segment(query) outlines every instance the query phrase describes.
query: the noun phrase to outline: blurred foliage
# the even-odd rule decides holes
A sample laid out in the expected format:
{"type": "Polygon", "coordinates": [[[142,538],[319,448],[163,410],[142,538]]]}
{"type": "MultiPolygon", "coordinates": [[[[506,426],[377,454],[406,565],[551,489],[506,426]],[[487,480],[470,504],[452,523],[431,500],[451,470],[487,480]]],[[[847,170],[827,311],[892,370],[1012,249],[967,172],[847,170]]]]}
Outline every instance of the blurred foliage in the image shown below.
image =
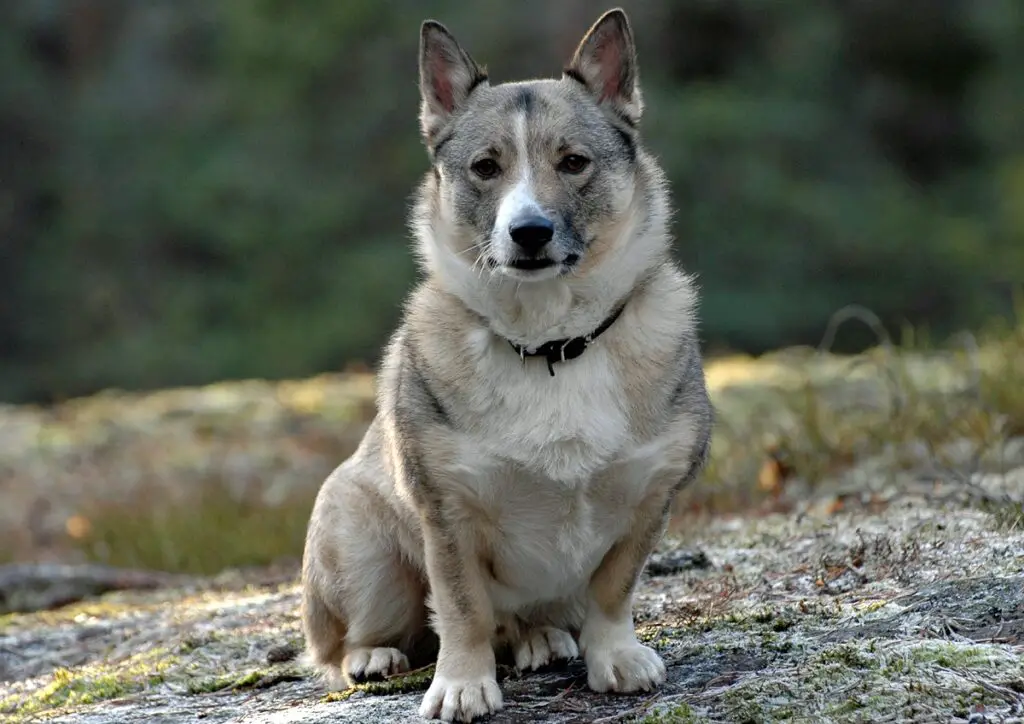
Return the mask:
{"type": "MultiPolygon", "coordinates": [[[[291,3],[276,0],[104,0],[12,0],[0,11],[0,400],[52,400],[108,387],[143,388],[252,376],[278,378],[339,369],[352,359],[374,360],[414,276],[405,221],[411,190],[428,165],[417,134],[416,52],[419,20],[429,15],[445,21],[497,80],[556,73],[600,8],[581,0],[465,3],[361,0],[291,3]]],[[[1018,0],[834,0],[828,3],[751,0],[624,1],[636,27],[647,106],[645,137],[669,172],[679,210],[676,219],[679,258],[703,280],[703,332],[710,348],[750,351],[817,341],[833,311],[849,302],[868,305],[892,331],[909,321],[941,336],[1010,309],[1010,290],[1024,280],[1024,7],[1018,0]]],[[[868,339],[850,331],[839,339],[840,348],[859,347],[868,339]]]]}

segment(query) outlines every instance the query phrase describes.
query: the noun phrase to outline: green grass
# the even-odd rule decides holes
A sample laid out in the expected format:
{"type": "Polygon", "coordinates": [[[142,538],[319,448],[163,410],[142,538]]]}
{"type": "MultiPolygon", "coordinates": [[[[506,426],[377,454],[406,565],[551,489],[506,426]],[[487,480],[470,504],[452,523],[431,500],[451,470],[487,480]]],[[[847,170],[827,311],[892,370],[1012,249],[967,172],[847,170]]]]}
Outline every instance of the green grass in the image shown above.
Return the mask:
{"type": "Polygon", "coordinates": [[[167,504],[157,501],[135,500],[116,505],[108,505],[85,513],[92,530],[79,544],[88,558],[119,566],[136,567],[195,574],[215,574],[225,569],[267,565],[285,557],[299,557],[301,553],[312,501],[309,495],[295,495],[274,506],[237,499],[222,487],[213,484],[193,499],[167,504]]]}

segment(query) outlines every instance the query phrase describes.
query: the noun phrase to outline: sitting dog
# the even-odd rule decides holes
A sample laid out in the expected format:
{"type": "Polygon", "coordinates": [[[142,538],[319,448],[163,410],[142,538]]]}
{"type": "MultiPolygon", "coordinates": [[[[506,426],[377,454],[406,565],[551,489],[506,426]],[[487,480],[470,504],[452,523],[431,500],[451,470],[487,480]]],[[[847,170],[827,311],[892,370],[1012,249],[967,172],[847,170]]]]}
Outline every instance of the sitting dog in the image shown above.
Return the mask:
{"type": "Polygon", "coordinates": [[[314,504],[304,552],[302,617],[309,657],[339,685],[402,672],[416,643],[433,636],[437,666],[419,713],[428,718],[467,721],[502,708],[494,647],[511,646],[517,668],[530,670],[582,654],[590,688],[600,693],[652,690],[666,679],[665,663],[635,637],[632,594],[649,554],[665,530],[674,496],[704,466],[713,423],[698,343],[695,284],[670,258],[670,204],[663,171],[641,144],[637,128],[643,110],[632,30],[624,11],[607,11],[587,32],[560,78],[495,84],[441,23],[423,22],[420,49],[421,132],[432,164],[419,189],[411,224],[425,278],[410,295],[399,327],[390,339],[378,375],[377,413],[358,448],[324,483],[314,504]]]}

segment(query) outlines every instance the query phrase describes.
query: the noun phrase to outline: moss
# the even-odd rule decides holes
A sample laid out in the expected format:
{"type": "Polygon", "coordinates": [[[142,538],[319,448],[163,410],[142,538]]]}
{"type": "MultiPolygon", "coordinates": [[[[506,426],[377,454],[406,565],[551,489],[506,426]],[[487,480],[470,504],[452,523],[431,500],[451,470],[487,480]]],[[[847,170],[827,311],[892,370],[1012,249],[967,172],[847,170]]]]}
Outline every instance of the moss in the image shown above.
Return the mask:
{"type": "Polygon", "coordinates": [[[371,681],[356,685],[356,689],[370,694],[379,695],[395,694],[426,690],[429,686],[434,674],[435,666],[431,665],[422,669],[414,671],[404,675],[390,677],[382,681],[371,681]]]}
{"type": "Polygon", "coordinates": [[[1006,653],[996,654],[997,648],[963,647],[947,642],[917,642],[910,644],[892,640],[877,641],[873,639],[830,646],[818,652],[791,672],[786,667],[771,674],[771,666],[760,674],[720,693],[718,698],[730,721],[831,720],[854,721],[875,721],[917,699],[927,698],[938,707],[966,710],[978,703],[993,704],[984,700],[984,691],[963,677],[955,677],[947,684],[940,684],[942,672],[960,668],[970,672],[970,676],[985,676],[985,671],[995,665],[1008,666],[1011,662],[1006,653]],[[846,692],[841,700],[831,699],[835,691],[846,692]]]}
{"type": "Polygon", "coordinates": [[[254,670],[240,675],[230,674],[193,679],[188,682],[187,689],[189,693],[195,695],[220,691],[228,689],[242,688],[255,682],[254,676],[259,677],[254,670]]]}
{"type": "Polygon", "coordinates": [[[896,657],[888,662],[881,670],[881,674],[888,679],[893,679],[910,673],[913,668],[913,664],[907,659],[900,657],[896,657]]]}
{"type": "Polygon", "coordinates": [[[389,677],[381,681],[370,681],[354,685],[348,689],[329,693],[322,700],[326,702],[339,701],[345,701],[355,694],[360,692],[369,695],[386,695],[407,693],[426,690],[429,686],[434,674],[434,664],[402,675],[389,677]]]}
{"type": "Polygon", "coordinates": [[[202,635],[189,635],[180,643],[178,649],[180,654],[189,654],[209,644],[215,640],[215,636],[208,634],[202,635]]]}
{"type": "Polygon", "coordinates": [[[210,693],[226,690],[241,690],[263,688],[267,688],[281,682],[300,680],[306,677],[297,667],[287,665],[254,668],[244,672],[190,679],[186,685],[189,693],[195,695],[210,693]]]}
{"type": "Polygon", "coordinates": [[[830,663],[839,664],[845,667],[856,669],[878,669],[880,665],[877,659],[869,655],[861,648],[853,644],[841,644],[824,651],[819,655],[819,661],[826,664],[830,663]]]}
{"type": "Polygon", "coordinates": [[[832,705],[825,711],[832,716],[843,715],[847,715],[864,709],[866,705],[864,701],[859,697],[855,696],[851,696],[840,703],[832,705]]]}
{"type": "Polygon", "coordinates": [[[761,704],[753,701],[744,701],[732,710],[732,715],[738,724],[761,724],[767,721],[766,715],[761,704]]]}
{"type": "Polygon", "coordinates": [[[877,600],[873,601],[868,601],[859,604],[855,607],[858,613],[863,614],[861,615],[872,613],[881,609],[888,605],[888,601],[882,600],[877,600]]]}
{"type": "Polygon", "coordinates": [[[914,648],[910,656],[912,660],[917,663],[926,664],[933,663],[945,668],[958,669],[969,669],[983,667],[990,662],[990,653],[981,647],[973,646],[959,646],[951,643],[939,642],[928,642],[927,644],[914,648]]]}
{"type": "Polygon", "coordinates": [[[359,691],[355,688],[350,688],[339,691],[331,691],[321,698],[322,702],[326,703],[347,701],[347,700],[359,691]]]}
{"type": "Polygon", "coordinates": [[[648,645],[663,636],[663,628],[656,626],[645,626],[637,628],[636,633],[638,640],[643,643],[648,645]]]}
{"type": "Polygon", "coordinates": [[[162,649],[158,649],[134,657],[117,665],[99,665],[76,669],[58,668],[53,671],[50,682],[26,697],[14,696],[0,702],[0,712],[22,716],[37,714],[50,710],[83,706],[124,696],[164,682],[167,671],[179,663],[179,659],[162,649]]]}
{"type": "Polygon", "coordinates": [[[17,624],[23,626],[43,626],[88,623],[90,619],[101,619],[108,620],[127,615],[136,615],[153,607],[131,600],[130,596],[116,591],[87,601],[73,603],[50,610],[42,610],[29,613],[10,613],[0,617],[0,631],[5,627],[17,624]]]}
{"type": "Polygon", "coordinates": [[[783,632],[788,630],[794,626],[795,622],[792,618],[778,617],[772,623],[772,629],[777,632],[783,632]]]}
{"type": "Polygon", "coordinates": [[[637,720],[637,724],[696,724],[700,721],[694,713],[692,709],[687,703],[683,702],[666,708],[661,708],[655,711],[650,712],[641,718],[637,720]]]}
{"type": "Polygon", "coordinates": [[[776,653],[783,654],[791,652],[794,648],[794,643],[788,639],[777,639],[765,645],[765,648],[776,653]]]}

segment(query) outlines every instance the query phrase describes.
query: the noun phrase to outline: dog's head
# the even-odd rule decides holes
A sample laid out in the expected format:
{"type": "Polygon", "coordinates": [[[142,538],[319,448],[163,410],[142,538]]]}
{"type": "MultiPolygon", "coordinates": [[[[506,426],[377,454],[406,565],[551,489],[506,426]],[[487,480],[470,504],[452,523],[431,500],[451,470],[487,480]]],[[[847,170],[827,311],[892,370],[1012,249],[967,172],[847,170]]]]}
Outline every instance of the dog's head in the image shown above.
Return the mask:
{"type": "Polygon", "coordinates": [[[463,265],[481,275],[498,275],[521,282],[536,282],[569,275],[581,277],[621,253],[632,237],[630,225],[648,222],[652,210],[639,207],[657,200],[661,173],[639,146],[637,127],[642,109],[633,35],[625,13],[617,9],[605,13],[585,35],[560,78],[490,85],[486,74],[442,24],[428,20],[422,24],[420,51],[421,131],[434,166],[427,181],[419,223],[429,226],[427,257],[445,255],[449,264],[463,265]]]}

